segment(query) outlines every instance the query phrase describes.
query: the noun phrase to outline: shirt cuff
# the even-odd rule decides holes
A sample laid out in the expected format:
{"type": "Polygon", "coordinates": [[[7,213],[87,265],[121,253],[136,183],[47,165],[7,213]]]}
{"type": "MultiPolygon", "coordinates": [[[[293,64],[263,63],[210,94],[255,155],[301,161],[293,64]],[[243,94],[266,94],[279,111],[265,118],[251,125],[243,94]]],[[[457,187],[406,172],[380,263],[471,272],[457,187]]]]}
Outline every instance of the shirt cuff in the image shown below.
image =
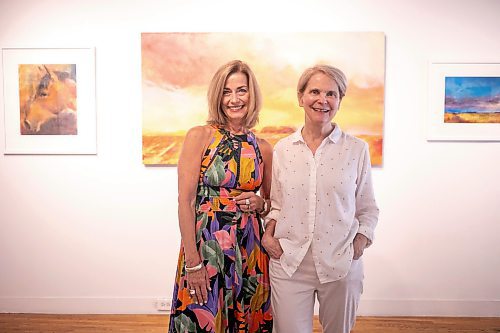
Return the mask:
{"type": "Polygon", "coordinates": [[[279,213],[279,211],[277,210],[271,210],[266,216],[264,219],[264,226],[271,220],[275,220],[277,221],[279,213]]]}
{"type": "Polygon", "coordinates": [[[374,231],[370,228],[366,226],[360,226],[357,232],[363,235],[368,238],[368,242],[367,247],[371,245],[373,243],[374,237],[374,231]]]}

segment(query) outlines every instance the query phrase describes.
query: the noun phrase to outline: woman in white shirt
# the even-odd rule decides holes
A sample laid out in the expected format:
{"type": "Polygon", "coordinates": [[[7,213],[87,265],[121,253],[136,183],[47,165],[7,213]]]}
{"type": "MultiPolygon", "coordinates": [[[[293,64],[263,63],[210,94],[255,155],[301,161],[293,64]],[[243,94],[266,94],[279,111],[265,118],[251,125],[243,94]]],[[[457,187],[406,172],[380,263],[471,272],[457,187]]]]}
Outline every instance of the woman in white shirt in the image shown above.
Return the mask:
{"type": "Polygon", "coordinates": [[[270,268],[274,331],[278,333],[299,333],[312,332],[314,304],[316,294],[319,302],[319,318],[325,333],[349,333],[354,325],[356,312],[363,286],[363,265],[361,259],[364,249],[372,243],[374,230],[378,219],[378,211],[373,192],[369,151],[367,143],[344,132],[332,121],[338,111],[347,87],[346,77],[339,69],[325,65],[318,65],[306,70],[299,80],[297,91],[299,105],[305,110],[305,125],[295,133],[279,141],[273,150],[273,173],[271,191],[271,210],[266,219],[266,229],[262,242],[271,257],[270,268]]]}

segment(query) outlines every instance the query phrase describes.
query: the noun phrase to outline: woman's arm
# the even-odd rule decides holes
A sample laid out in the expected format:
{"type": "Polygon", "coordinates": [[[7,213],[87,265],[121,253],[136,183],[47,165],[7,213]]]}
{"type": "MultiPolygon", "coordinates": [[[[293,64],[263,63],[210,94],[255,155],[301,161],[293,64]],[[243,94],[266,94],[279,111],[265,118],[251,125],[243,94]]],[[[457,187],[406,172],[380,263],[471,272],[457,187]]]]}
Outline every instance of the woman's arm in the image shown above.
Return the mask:
{"type": "Polygon", "coordinates": [[[279,180],[279,163],[276,151],[271,156],[273,165],[272,166],[271,179],[270,200],[271,204],[270,211],[266,217],[265,231],[262,240],[262,244],[271,257],[275,259],[279,259],[283,252],[279,240],[274,237],[274,233],[276,224],[276,220],[281,210],[281,202],[282,198],[281,187],[279,180]]]}
{"type": "Polygon", "coordinates": [[[354,248],[354,261],[360,258],[363,254],[365,248],[371,245],[374,235],[374,230],[378,221],[379,210],[375,200],[371,175],[371,165],[368,144],[365,143],[360,159],[358,167],[358,174],[356,194],[356,211],[355,216],[359,222],[359,227],[358,232],[353,242],[354,248]]]}
{"type": "MultiPolygon", "coordinates": [[[[264,164],[264,168],[263,181],[260,190],[261,197],[267,202],[267,209],[264,210],[261,215],[266,216],[270,209],[270,196],[272,177],[272,165],[273,149],[270,143],[263,139],[259,139],[259,146],[260,146],[264,164]]],[[[261,208],[264,209],[264,207],[261,208]]]]}
{"type": "MultiPolygon", "coordinates": [[[[195,206],[201,161],[203,153],[206,148],[211,132],[211,128],[204,126],[200,126],[191,129],[187,132],[178,163],[178,214],[179,224],[184,251],[186,267],[190,268],[195,267],[201,263],[201,258],[196,246],[195,225],[195,206]]],[[[204,267],[202,269],[187,273],[189,289],[196,291],[195,300],[199,303],[203,303],[207,301],[207,289],[209,289],[209,280],[204,267]]]]}

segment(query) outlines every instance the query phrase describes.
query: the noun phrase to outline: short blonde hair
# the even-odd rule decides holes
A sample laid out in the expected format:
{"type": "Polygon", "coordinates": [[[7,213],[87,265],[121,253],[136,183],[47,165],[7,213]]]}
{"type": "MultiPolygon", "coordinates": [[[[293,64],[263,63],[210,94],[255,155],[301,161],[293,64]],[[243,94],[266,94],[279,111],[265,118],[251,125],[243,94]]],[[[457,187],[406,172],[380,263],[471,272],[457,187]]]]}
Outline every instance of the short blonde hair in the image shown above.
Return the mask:
{"type": "Polygon", "coordinates": [[[240,72],[246,75],[248,81],[249,97],[249,102],[247,108],[247,113],[244,124],[246,128],[253,128],[257,123],[259,119],[259,114],[262,103],[262,98],[259,86],[253,72],[247,64],[239,60],[233,60],[220,67],[214,75],[210,83],[207,94],[209,114],[207,123],[209,124],[223,126],[227,124],[228,120],[221,106],[222,102],[224,86],[228,77],[233,74],[240,72]]]}
{"type": "Polygon", "coordinates": [[[318,73],[322,73],[326,75],[336,82],[339,90],[340,98],[341,99],[344,97],[347,89],[347,79],[344,73],[339,69],[332,66],[319,64],[321,65],[316,65],[305,70],[301,76],[298,82],[297,88],[297,92],[300,96],[303,94],[307,85],[309,81],[313,75],[318,73]]]}

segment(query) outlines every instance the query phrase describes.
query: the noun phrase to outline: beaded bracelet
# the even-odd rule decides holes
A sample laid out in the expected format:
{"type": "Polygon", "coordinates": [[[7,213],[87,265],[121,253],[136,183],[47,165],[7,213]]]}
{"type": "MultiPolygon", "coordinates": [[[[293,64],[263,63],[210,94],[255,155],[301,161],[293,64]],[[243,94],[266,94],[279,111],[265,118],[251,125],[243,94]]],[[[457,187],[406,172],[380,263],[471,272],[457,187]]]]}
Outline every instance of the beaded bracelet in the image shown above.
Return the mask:
{"type": "Polygon", "coordinates": [[[184,266],[186,267],[185,268],[186,272],[190,273],[198,271],[202,269],[203,265],[203,264],[201,261],[198,265],[191,267],[184,266]]]}

